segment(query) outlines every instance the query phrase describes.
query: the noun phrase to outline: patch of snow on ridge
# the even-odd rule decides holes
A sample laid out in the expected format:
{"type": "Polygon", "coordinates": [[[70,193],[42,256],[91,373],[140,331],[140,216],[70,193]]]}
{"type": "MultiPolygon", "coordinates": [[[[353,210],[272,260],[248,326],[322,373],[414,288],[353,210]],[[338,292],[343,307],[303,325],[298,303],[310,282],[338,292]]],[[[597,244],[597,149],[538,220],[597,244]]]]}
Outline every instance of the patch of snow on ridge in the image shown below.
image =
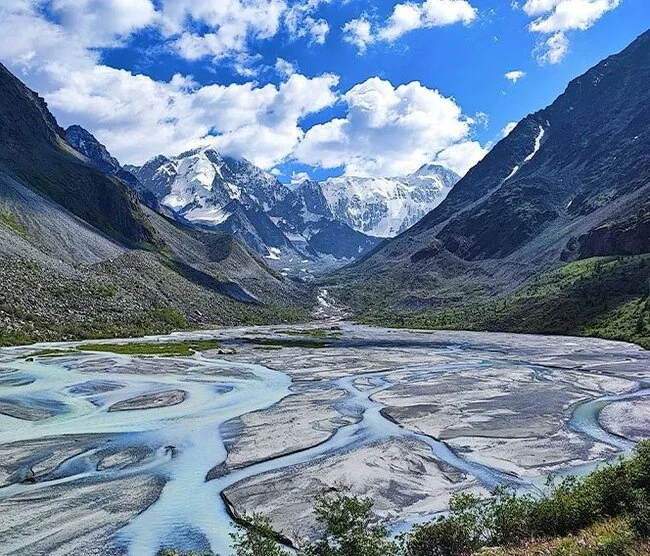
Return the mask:
{"type": "Polygon", "coordinates": [[[512,170],[510,174],[504,179],[504,182],[509,180],[510,179],[517,173],[519,169],[519,165],[516,165],[512,170]]]}
{"type": "Polygon", "coordinates": [[[268,249],[269,253],[266,257],[267,259],[274,260],[279,260],[280,258],[281,253],[280,249],[273,247],[269,247],[268,249]]]}
{"type": "Polygon", "coordinates": [[[541,146],[541,142],[545,132],[544,128],[540,124],[539,131],[538,135],[535,140],[534,149],[532,153],[527,156],[524,160],[524,162],[530,161],[536,155],[539,150],[541,146]]]}
{"type": "Polygon", "coordinates": [[[202,153],[180,159],[177,166],[175,179],[171,183],[171,192],[162,199],[162,204],[174,210],[180,210],[193,203],[204,204],[201,202],[211,197],[212,188],[216,173],[215,166],[202,153]]]}
{"type": "Polygon", "coordinates": [[[184,217],[191,221],[205,223],[212,225],[219,225],[227,221],[231,214],[231,213],[220,208],[195,208],[185,213],[184,217]]]}

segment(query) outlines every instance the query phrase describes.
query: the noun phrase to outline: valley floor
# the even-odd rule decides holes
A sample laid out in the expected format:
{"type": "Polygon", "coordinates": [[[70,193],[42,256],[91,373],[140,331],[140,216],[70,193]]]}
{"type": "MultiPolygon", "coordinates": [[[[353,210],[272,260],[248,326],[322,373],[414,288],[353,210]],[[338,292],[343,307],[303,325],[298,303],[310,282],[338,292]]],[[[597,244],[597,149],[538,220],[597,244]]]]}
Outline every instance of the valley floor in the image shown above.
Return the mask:
{"type": "Polygon", "coordinates": [[[631,449],[648,428],[650,354],[632,345],[595,339],[464,332],[429,332],[365,327],[340,322],[297,326],[247,327],[149,337],[136,342],[60,343],[0,349],[0,509],[5,518],[0,526],[5,554],[155,554],[160,548],[207,549],[227,555],[232,517],[259,511],[271,518],[274,529],[293,540],[314,534],[313,496],[332,489],[373,498],[376,511],[398,531],[446,509],[450,496],[458,492],[484,493],[497,484],[508,484],[523,492],[536,492],[549,474],[582,473],[631,449]]]}

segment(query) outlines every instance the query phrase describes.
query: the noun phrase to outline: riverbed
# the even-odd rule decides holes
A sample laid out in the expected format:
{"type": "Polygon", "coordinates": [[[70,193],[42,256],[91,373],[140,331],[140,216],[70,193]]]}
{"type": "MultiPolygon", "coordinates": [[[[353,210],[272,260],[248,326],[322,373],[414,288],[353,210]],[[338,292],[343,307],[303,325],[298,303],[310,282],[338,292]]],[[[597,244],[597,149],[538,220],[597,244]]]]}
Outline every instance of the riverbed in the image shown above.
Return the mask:
{"type": "Polygon", "coordinates": [[[452,494],[464,491],[484,493],[501,483],[525,492],[539,490],[549,474],[582,473],[633,448],[650,422],[650,353],[629,344],[594,339],[466,332],[424,332],[375,328],[342,323],[317,323],[301,326],[236,328],[145,338],[149,343],[216,338],[221,346],[185,357],[131,356],[80,350],[77,342],[0,349],[0,554],[154,555],[162,549],[209,550],[228,556],[233,516],[263,512],[289,541],[318,534],[311,508],[317,494],[337,490],[373,498],[377,512],[399,530],[444,511],[452,494]]]}

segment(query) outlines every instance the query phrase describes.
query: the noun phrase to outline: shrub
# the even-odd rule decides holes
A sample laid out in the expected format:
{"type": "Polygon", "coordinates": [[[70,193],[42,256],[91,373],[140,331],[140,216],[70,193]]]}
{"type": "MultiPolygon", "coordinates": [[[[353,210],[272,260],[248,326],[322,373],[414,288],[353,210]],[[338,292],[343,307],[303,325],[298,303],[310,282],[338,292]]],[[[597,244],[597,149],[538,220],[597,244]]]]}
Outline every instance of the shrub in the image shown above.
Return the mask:
{"type": "Polygon", "coordinates": [[[236,526],[236,531],[230,534],[233,541],[232,546],[236,556],[288,556],[288,552],[281,548],[275,539],[275,534],[272,529],[270,520],[268,518],[258,514],[254,514],[249,520],[244,516],[244,520],[248,521],[248,525],[245,527],[240,525],[236,526]]]}
{"type": "Polygon", "coordinates": [[[321,496],[317,500],[315,507],[316,520],[324,526],[325,530],[321,538],[305,547],[303,552],[308,556],[398,556],[398,545],[389,538],[389,530],[383,523],[379,522],[372,510],[373,505],[371,500],[339,494],[321,496]]]}
{"type": "Polygon", "coordinates": [[[414,526],[408,535],[401,537],[404,556],[456,556],[468,554],[479,546],[469,533],[466,524],[456,518],[441,518],[431,523],[414,526]]]}

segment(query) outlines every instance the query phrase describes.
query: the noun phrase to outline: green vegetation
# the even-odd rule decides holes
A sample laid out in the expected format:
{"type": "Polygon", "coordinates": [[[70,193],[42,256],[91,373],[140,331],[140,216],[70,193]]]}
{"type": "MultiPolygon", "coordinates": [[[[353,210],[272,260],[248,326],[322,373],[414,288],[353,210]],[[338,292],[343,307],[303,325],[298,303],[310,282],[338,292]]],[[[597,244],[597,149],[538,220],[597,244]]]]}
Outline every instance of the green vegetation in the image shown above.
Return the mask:
{"type": "Polygon", "coordinates": [[[59,357],[69,355],[78,354],[80,350],[72,349],[58,349],[54,348],[52,349],[45,349],[33,352],[25,356],[26,359],[30,359],[36,357],[59,357]]]}
{"type": "Polygon", "coordinates": [[[247,337],[242,340],[243,342],[267,348],[281,348],[285,347],[290,348],[297,348],[320,349],[330,347],[330,343],[323,341],[310,340],[306,339],[286,338],[247,337]]]}
{"type": "Polygon", "coordinates": [[[338,493],[331,496],[322,496],[316,501],[315,510],[316,520],[323,526],[324,532],[320,538],[312,543],[308,543],[303,549],[305,556],[398,556],[398,549],[397,544],[390,540],[390,533],[387,527],[377,519],[372,510],[373,503],[369,500],[348,496],[338,493]]]}
{"type": "Polygon", "coordinates": [[[7,212],[0,212],[0,224],[4,225],[20,235],[24,236],[27,232],[25,228],[15,214],[7,212]]]}
{"type": "Polygon", "coordinates": [[[243,521],[247,522],[246,527],[242,526],[238,526],[234,532],[230,535],[232,539],[232,547],[237,556],[289,556],[288,552],[282,548],[276,540],[277,536],[273,530],[269,518],[259,514],[255,514],[250,519],[244,516],[243,521]]]}
{"type": "Polygon", "coordinates": [[[293,336],[306,336],[314,338],[338,338],[343,335],[339,326],[331,326],[333,327],[326,328],[318,327],[320,328],[298,329],[293,329],[279,330],[280,333],[293,336]]]}
{"type": "Polygon", "coordinates": [[[595,258],[573,262],[536,277],[513,294],[504,298],[490,299],[478,291],[471,301],[450,301],[435,309],[387,309],[385,299],[391,299],[391,294],[380,289],[361,292],[358,299],[343,292],[343,302],[351,301],[359,320],[366,323],[428,329],[455,329],[594,336],[609,339],[631,341],[650,349],[650,254],[627,257],[595,258]]]}
{"type": "Polygon", "coordinates": [[[537,542],[526,543],[522,546],[492,549],[486,549],[479,553],[483,556],[638,556],[642,554],[650,554],[650,543],[639,539],[630,526],[629,521],[623,518],[616,518],[600,522],[577,533],[566,537],[537,542]]]}
{"type": "Polygon", "coordinates": [[[215,340],[198,340],[192,341],[148,342],[135,342],[119,344],[81,344],[80,349],[86,351],[96,351],[130,355],[184,356],[190,356],[195,352],[221,348],[221,344],[215,340]]]}
{"type": "MultiPolygon", "coordinates": [[[[507,487],[498,487],[488,499],[469,494],[459,494],[452,498],[449,513],[427,524],[417,525],[396,539],[392,539],[387,528],[373,513],[371,501],[338,493],[321,496],[316,502],[315,514],[323,532],[316,541],[303,543],[297,552],[306,556],[467,556],[474,554],[485,556],[628,556],[650,553],[650,440],[638,445],[633,455],[579,478],[570,477],[557,481],[550,479],[545,493],[539,496],[528,494],[519,495],[507,487]]],[[[237,556],[284,556],[289,554],[280,545],[268,519],[255,515],[245,527],[239,524],[233,536],[233,550],[237,556]]],[[[180,555],[171,551],[168,556],[180,555]]]]}

